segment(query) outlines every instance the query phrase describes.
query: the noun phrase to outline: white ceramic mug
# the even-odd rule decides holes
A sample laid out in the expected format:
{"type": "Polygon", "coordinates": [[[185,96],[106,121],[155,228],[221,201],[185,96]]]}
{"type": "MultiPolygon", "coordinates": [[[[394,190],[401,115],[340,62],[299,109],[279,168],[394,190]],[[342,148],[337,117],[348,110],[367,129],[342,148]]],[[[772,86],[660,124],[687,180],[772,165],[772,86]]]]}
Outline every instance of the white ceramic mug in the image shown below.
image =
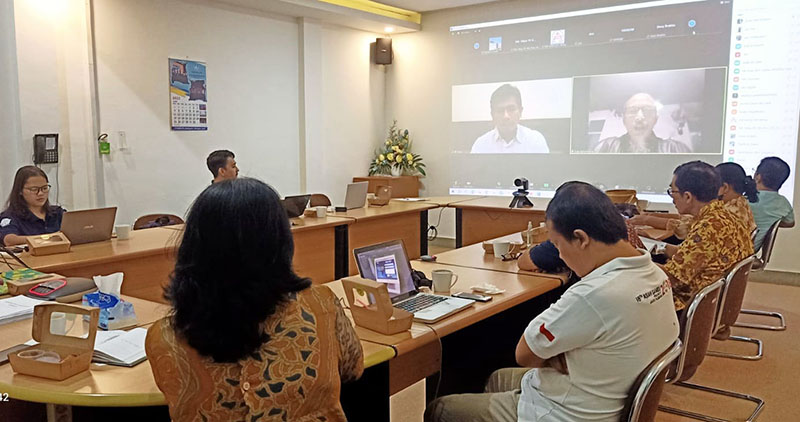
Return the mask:
{"type": "Polygon", "coordinates": [[[116,233],[118,241],[119,240],[126,240],[130,238],[131,230],[131,226],[128,224],[123,224],[121,225],[116,225],[115,228],[116,233]]]}
{"type": "Polygon", "coordinates": [[[458,279],[458,275],[453,273],[451,270],[443,269],[432,270],[433,288],[434,292],[441,292],[445,293],[450,291],[450,290],[456,283],[458,279]]]}
{"type": "Polygon", "coordinates": [[[497,241],[493,243],[493,250],[494,256],[498,258],[502,258],[503,256],[508,254],[511,248],[511,242],[505,241],[497,241]]]}
{"type": "Polygon", "coordinates": [[[317,206],[316,209],[316,215],[318,218],[322,218],[326,217],[327,211],[327,207],[325,206],[317,206]]]}
{"type": "Polygon", "coordinates": [[[74,325],[75,321],[74,314],[70,319],[71,323],[68,329],[66,322],[68,318],[65,313],[61,312],[54,312],[51,314],[50,325],[50,332],[54,334],[61,335],[66,335],[67,332],[71,331],[74,325]]]}

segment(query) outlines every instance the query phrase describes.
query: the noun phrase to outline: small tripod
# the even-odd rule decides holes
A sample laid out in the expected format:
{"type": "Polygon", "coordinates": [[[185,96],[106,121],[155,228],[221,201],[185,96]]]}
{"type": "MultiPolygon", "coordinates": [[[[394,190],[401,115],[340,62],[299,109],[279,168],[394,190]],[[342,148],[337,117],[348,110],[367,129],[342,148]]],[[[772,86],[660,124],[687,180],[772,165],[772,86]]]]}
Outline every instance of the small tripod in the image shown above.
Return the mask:
{"type": "Polygon", "coordinates": [[[513,193],[513,198],[510,204],[509,203],[509,208],[522,208],[533,207],[533,203],[527,198],[528,191],[522,188],[521,188],[513,193]]]}

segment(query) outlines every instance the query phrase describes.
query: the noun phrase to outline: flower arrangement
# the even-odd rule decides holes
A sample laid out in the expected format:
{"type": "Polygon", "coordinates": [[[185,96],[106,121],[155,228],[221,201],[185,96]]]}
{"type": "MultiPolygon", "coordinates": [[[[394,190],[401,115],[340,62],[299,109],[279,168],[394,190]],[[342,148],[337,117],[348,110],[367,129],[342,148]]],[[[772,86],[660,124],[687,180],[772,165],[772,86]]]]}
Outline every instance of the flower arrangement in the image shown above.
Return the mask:
{"type": "Polygon", "coordinates": [[[411,143],[408,130],[397,128],[397,121],[395,120],[389,129],[389,134],[383,145],[375,151],[375,158],[371,161],[369,169],[369,176],[375,175],[398,173],[426,175],[425,166],[420,155],[411,152],[411,143]]]}

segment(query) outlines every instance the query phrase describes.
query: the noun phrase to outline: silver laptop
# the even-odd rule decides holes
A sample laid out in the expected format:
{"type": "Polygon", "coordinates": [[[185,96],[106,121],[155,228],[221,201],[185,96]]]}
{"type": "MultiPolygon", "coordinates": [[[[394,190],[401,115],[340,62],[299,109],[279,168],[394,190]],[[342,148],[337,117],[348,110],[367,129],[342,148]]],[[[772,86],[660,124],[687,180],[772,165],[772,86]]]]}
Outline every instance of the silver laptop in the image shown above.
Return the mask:
{"type": "Polygon", "coordinates": [[[345,200],[345,208],[349,210],[351,209],[362,208],[365,206],[367,195],[369,182],[355,182],[347,185],[345,200]]]}
{"type": "Polygon", "coordinates": [[[415,321],[432,323],[472,306],[475,301],[471,300],[431,294],[421,293],[416,289],[411,274],[411,267],[402,240],[395,240],[379,244],[355,249],[354,253],[361,277],[386,284],[392,302],[395,307],[406,310],[413,313],[415,321]]]}
{"type": "Polygon", "coordinates": [[[65,212],[62,218],[61,230],[68,239],[72,245],[77,245],[108,240],[110,239],[115,219],[117,208],[115,207],[104,208],[65,212]]]}

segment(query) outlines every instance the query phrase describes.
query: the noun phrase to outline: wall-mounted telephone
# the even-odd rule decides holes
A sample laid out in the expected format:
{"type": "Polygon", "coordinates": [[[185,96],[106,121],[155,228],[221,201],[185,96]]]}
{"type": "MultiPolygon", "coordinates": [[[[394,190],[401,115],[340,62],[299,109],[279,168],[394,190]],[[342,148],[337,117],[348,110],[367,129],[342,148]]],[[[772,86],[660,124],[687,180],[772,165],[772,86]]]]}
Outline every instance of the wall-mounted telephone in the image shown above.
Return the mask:
{"type": "Polygon", "coordinates": [[[34,155],[33,160],[35,164],[50,163],[58,163],[58,133],[54,134],[38,134],[34,135],[34,155]]]}

